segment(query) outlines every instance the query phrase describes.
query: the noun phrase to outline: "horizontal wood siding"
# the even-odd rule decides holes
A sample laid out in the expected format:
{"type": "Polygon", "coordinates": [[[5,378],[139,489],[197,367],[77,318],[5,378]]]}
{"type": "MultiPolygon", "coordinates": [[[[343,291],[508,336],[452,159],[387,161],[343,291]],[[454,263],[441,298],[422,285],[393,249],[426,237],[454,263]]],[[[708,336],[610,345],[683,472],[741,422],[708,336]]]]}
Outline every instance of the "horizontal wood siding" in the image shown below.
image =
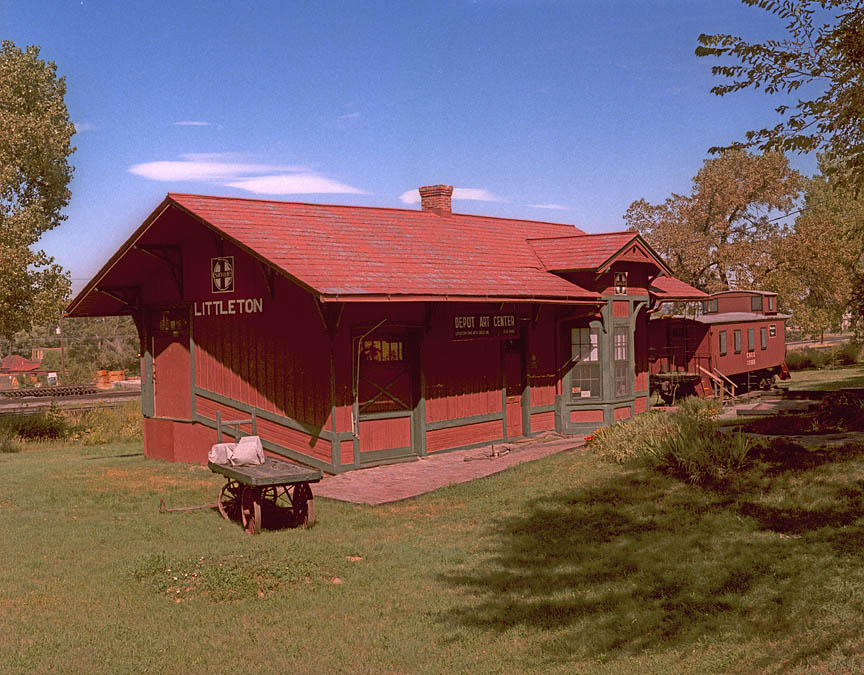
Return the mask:
{"type": "Polygon", "coordinates": [[[359,424],[359,445],[361,453],[371,451],[411,447],[411,417],[398,417],[396,418],[361,420],[359,424]]]}
{"type": "Polygon", "coordinates": [[[427,431],[427,452],[431,453],[456,447],[495,441],[502,438],[502,424],[500,420],[491,421],[444,429],[427,431]]]}
{"type": "Polygon", "coordinates": [[[549,412],[535,413],[531,414],[531,432],[534,433],[545,431],[554,430],[555,426],[555,414],[553,410],[549,412]]]}
{"type": "Polygon", "coordinates": [[[570,410],[570,423],[602,423],[604,420],[604,410],[570,410]]]}

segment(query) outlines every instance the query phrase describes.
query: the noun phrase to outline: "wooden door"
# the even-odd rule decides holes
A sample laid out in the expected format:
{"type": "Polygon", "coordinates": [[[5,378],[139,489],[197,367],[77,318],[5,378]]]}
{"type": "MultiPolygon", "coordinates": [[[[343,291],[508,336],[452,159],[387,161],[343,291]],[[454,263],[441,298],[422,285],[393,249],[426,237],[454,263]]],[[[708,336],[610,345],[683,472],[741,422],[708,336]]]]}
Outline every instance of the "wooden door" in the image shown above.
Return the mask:
{"type": "Polygon", "coordinates": [[[523,428],[522,399],[524,388],[524,372],[521,347],[521,343],[517,341],[506,341],[504,351],[505,410],[506,418],[506,435],[508,439],[526,435],[523,428]]]}
{"type": "Polygon", "coordinates": [[[382,461],[398,459],[416,454],[413,434],[415,409],[418,396],[416,371],[417,365],[416,348],[412,339],[406,335],[377,336],[364,338],[359,345],[359,360],[355,361],[355,376],[357,383],[356,413],[358,417],[360,464],[376,464],[382,461]]]}

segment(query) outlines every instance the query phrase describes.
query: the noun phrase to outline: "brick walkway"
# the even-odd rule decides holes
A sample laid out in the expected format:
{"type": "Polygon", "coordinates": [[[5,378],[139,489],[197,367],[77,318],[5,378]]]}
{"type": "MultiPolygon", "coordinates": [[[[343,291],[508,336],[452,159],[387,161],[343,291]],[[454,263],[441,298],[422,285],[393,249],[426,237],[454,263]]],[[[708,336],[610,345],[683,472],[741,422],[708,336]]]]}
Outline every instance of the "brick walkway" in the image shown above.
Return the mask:
{"type": "Polygon", "coordinates": [[[466,482],[502,471],[512,466],[583,446],[585,440],[580,436],[564,436],[551,434],[515,443],[502,443],[466,450],[446,452],[429,456],[416,461],[358,470],[331,476],[325,476],[320,483],[313,486],[315,496],[356,503],[383,504],[411,498],[451,485],[466,482]]]}

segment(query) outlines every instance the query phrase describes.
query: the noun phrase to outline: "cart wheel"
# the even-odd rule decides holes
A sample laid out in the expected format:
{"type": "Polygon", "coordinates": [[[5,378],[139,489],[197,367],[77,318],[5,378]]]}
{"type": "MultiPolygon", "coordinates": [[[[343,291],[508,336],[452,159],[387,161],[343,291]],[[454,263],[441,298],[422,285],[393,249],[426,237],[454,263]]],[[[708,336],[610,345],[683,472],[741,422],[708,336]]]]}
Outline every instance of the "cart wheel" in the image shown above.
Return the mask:
{"type": "Polygon", "coordinates": [[[224,518],[230,520],[239,520],[241,513],[241,499],[242,487],[237,481],[229,480],[221,489],[218,497],[217,504],[219,511],[224,518]]]}
{"type": "Polygon", "coordinates": [[[296,485],[294,489],[293,502],[295,521],[298,525],[308,529],[315,523],[314,500],[311,489],[307,483],[301,483],[296,485]]]}
{"type": "Polygon", "coordinates": [[[247,486],[243,488],[241,497],[242,505],[241,512],[243,525],[247,533],[251,534],[255,534],[261,531],[261,503],[259,490],[247,486]]]}

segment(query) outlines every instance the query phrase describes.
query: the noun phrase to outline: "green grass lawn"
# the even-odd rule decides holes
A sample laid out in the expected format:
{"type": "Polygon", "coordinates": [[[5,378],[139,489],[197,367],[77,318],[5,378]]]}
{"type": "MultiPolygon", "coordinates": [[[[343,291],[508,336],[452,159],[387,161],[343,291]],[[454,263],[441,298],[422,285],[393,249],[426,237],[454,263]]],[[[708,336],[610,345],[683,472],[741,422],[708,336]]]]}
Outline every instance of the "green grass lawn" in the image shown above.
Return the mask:
{"type": "Polygon", "coordinates": [[[237,673],[282,670],[307,673],[716,672],[799,672],[815,667],[827,672],[864,670],[864,503],[864,444],[807,456],[789,464],[763,461],[724,492],[705,491],[646,469],[608,465],[581,451],[562,454],[392,506],[370,507],[316,500],[318,523],[310,530],[267,531],[252,538],[211,510],[159,514],[159,497],[172,507],[213,502],[222,479],[201,467],[146,460],[138,443],[94,447],[46,446],[0,457],[0,662],[5,673],[142,672],[237,673]]]}
{"type": "Polygon", "coordinates": [[[855,365],[830,369],[820,369],[793,371],[788,386],[790,390],[798,390],[807,389],[833,391],[846,388],[857,388],[864,387],[864,363],[855,365]]]}

